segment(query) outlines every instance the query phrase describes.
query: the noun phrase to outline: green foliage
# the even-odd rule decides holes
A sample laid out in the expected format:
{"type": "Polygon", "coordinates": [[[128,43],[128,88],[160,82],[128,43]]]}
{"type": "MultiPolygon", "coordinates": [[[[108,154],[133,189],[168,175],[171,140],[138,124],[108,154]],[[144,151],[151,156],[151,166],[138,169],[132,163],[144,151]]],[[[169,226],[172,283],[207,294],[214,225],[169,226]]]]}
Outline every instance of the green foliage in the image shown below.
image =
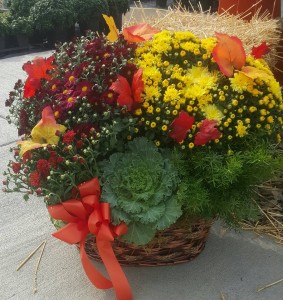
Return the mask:
{"type": "Polygon", "coordinates": [[[176,165],[181,174],[184,174],[186,169],[186,175],[180,184],[177,194],[178,201],[182,204],[185,211],[191,215],[198,215],[202,217],[218,217],[224,220],[229,224],[234,224],[244,218],[255,218],[257,214],[257,209],[254,203],[256,185],[261,183],[268,179],[272,178],[276,169],[282,167],[282,153],[278,155],[278,150],[271,146],[269,146],[265,143],[259,144],[251,144],[247,149],[240,152],[223,155],[214,151],[200,151],[185,157],[180,155],[175,151],[175,159],[176,165]]]}
{"type": "Polygon", "coordinates": [[[35,30],[42,32],[46,32],[53,29],[58,28],[69,28],[75,24],[76,17],[76,13],[74,8],[74,4],[73,0],[49,0],[41,1],[43,0],[38,0],[30,10],[30,15],[35,27],[35,30]]]}
{"type": "Polygon", "coordinates": [[[30,15],[30,9],[33,7],[35,3],[39,1],[40,0],[9,0],[7,4],[8,8],[9,8],[10,12],[14,19],[16,19],[19,17],[29,17],[30,15]]]}
{"type": "Polygon", "coordinates": [[[90,20],[94,18],[97,18],[101,16],[101,14],[108,14],[109,12],[109,6],[107,0],[74,0],[74,7],[77,14],[77,17],[79,21],[81,20],[85,21],[86,20],[90,20]]]}
{"type": "Polygon", "coordinates": [[[1,12],[0,15],[0,36],[5,34],[9,33],[10,29],[9,19],[8,18],[10,14],[7,12],[1,12]]]}
{"type": "Polygon", "coordinates": [[[145,138],[137,138],[128,144],[128,150],[124,153],[113,153],[108,160],[101,164],[102,175],[102,200],[110,203],[111,207],[113,220],[116,225],[123,220],[128,224],[129,230],[127,234],[123,237],[128,243],[143,244],[148,243],[154,236],[157,230],[162,230],[174,223],[181,214],[181,208],[176,200],[175,193],[179,180],[175,168],[166,152],[160,153],[153,143],[145,138]]]}
{"type": "Polygon", "coordinates": [[[9,23],[10,25],[10,32],[13,34],[24,34],[29,36],[32,35],[33,31],[33,26],[32,21],[30,17],[19,17],[17,18],[11,18],[9,23]]]}
{"type": "Polygon", "coordinates": [[[115,15],[116,11],[117,11],[124,14],[128,11],[129,11],[129,1],[127,0],[107,0],[109,6],[110,12],[109,10],[110,15],[115,15]]]}

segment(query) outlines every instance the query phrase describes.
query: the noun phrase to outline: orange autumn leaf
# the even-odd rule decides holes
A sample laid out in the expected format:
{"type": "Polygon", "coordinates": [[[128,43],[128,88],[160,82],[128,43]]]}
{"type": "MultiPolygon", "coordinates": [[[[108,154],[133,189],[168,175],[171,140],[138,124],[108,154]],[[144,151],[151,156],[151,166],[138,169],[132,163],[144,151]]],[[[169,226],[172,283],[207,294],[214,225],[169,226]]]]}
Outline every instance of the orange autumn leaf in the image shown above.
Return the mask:
{"type": "Polygon", "coordinates": [[[119,32],[115,24],[115,22],[112,16],[108,17],[107,15],[103,14],[102,15],[107,24],[109,28],[109,32],[107,36],[107,37],[110,42],[114,42],[118,39],[119,35],[119,32]]]}
{"type": "Polygon", "coordinates": [[[110,88],[111,89],[115,92],[119,94],[117,101],[117,103],[121,106],[127,106],[128,110],[130,111],[132,110],[134,105],[137,103],[141,102],[141,95],[144,89],[144,83],[142,79],[142,69],[140,69],[134,74],[131,87],[126,78],[120,75],[117,76],[117,81],[113,82],[110,88]]]}
{"type": "Polygon", "coordinates": [[[219,33],[215,33],[217,40],[217,44],[214,48],[212,52],[213,57],[215,61],[218,65],[222,73],[228,77],[232,77],[234,73],[234,69],[240,70],[245,65],[246,59],[246,55],[241,41],[238,37],[232,36],[225,34],[219,33]]]}
{"type": "Polygon", "coordinates": [[[129,42],[142,42],[150,39],[155,34],[159,32],[161,30],[156,29],[145,23],[142,23],[140,24],[124,28],[123,31],[124,38],[129,42]]]}
{"type": "Polygon", "coordinates": [[[53,64],[54,59],[54,55],[49,57],[50,58],[36,57],[30,62],[28,62],[23,65],[23,69],[28,75],[28,77],[25,83],[24,90],[24,96],[25,98],[29,98],[35,95],[36,90],[40,88],[40,83],[41,79],[44,79],[49,80],[52,76],[48,72],[56,67],[53,64]]]}

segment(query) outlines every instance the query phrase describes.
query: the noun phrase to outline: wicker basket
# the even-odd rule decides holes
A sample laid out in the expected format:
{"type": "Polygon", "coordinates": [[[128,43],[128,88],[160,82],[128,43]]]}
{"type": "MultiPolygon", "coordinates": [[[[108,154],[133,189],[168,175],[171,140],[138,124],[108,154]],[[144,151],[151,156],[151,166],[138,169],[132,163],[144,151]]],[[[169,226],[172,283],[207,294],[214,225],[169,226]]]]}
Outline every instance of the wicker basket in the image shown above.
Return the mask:
{"type": "MultiPolygon", "coordinates": [[[[151,242],[145,246],[139,246],[127,244],[116,239],[113,244],[113,249],[117,259],[121,265],[142,266],[160,266],[177,264],[187,262],[199,255],[204,248],[212,222],[207,220],[197,220],[184,226],[184,222],[179,222],[166,230],[159,232],[151,242]]],[[[91,238],[87,240],[85,247],[86,251],[89,257],[97,261],[101,261],[101,260],[96,247],[95,238],[91,238]]]]}

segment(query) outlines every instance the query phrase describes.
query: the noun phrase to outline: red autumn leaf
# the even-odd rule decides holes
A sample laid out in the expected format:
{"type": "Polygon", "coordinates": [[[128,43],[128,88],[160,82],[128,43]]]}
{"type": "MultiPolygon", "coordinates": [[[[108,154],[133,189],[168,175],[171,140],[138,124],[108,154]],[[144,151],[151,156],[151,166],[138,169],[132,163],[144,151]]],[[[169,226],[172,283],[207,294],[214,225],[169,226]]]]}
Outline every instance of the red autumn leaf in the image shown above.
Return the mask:
{"type": "Polygon", "coordinates": [[[118,75],[116,80],[110,87],[113,91],[119,94],[117,101],[117,103],[121,106],[127,106],[128,110],[131,111],[135,104],[141,102],[141,93],[143,92],[144,88],[144,83],[142,79],[142,69],[139,69],[133,76],[132,85],[131,87],[128,81],[124,76],[118,75]]]}
{"type": "Polygon", "coordinates": [[[29,98],[35,95],[35,91],[40,87],[40,80],[43,79],[49,80],[52,76],[46,71],[49,71],[55,68],[55,67],[52,63],[54,59],[53,55],[50,57],[46,59],[41,57],[36,57],[32,62],[28,62],[23,65],[23,69],[28,75],[28,77],[25,83],[24,90],[24,96],[25,98],[29,98]]]}
{"type": "Polygon", "coordinates": [[[213,57],[219,67],[221,72],[228,77],[232,77],[234,73],[234,69],[240,70],[245,65],[246,59],[246,55],[241,41],[238,37],[232,36],[225,34],[219,33],[215,33],[217,40],[217,44],[214,48],[212,52],[213,57]]]}
{"type": "Polygon", "coordinates": [[[190,116],[187,112],[183,111],[181,111],[178,116],[174,119],[170,126],[171,128],[171,130],[169,134],[170,137],[180,143],[184,140],[189,129],[191,129],[192,126],[194,122],[194,117],[190,116]]]}
{"type": "Polygon", "coordinates": [[[142,42],[148,40],[155,34],[159,32],[161,30],[156,29],[145,23],[142,23],[140,24],[124,28],[123,31],[124,38],[129,42],[142,42]]]}
{"type": "Polygon", "coordinates": [[[207,119],[203,120],[200,126],[200,131],[196,134],[194,142],[195,145],[203,145],[207,143],[211,140],[214,140],[219,138],[221,134],[221,132],[216,128],[214,127],[216,126],[218,122],[215,120],[210,120],[207,119]]]}
{"type": "Polygon", "coordinates": [[[261,57],[265,55],[270,51],[270,49],[269,45],[268,45],[265,43],[267,42],[263,42],[262,44],[257,47],[253,47],[252,50],[251,54],[253,55],[255,59],[263,58],[261,57]]]}
{"type": "Polygon", "coordinates": [[[133,77],[132,84],[133,97],[136,103],[137,102],[141,102],[141,95],[144,90],[144,83],[142,79],[142,75],[143,73],[142,69],[139,69],[134,75],[133,77]]]}

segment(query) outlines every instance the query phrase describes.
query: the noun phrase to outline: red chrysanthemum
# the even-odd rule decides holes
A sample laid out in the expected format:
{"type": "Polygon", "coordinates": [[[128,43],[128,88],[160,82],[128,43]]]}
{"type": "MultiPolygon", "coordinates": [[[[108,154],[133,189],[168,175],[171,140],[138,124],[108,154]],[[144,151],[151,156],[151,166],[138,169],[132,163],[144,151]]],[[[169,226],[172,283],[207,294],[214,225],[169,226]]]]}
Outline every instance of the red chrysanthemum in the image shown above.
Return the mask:
{"type": "Polygon", "coordinates": [[[28,151],[24,153],[23,156],[23,163],[26,164],[28,160],[30,160],[32,156],[32,155],[30,151],[28,151]]]}
{"type": "Polygon", "coordinates": [[[210,141],[210,140],[214,140],[219,138],[221,134],[221,132],[216,128],[214,127],[216,126],[218,122],[215,120],[210,120],[207,119],[203,120],[200,126],[200,131],[196,134],[194,142],[195,145],[204,145],[210,141]]]}
{"type": "Polygon", "coordinates": [[[68,144],[72,143],[76,134],[73,130],[70,130],[66,132],[63,136],[63,143],[68,144]]]}
{"type": "Polygon", "coordinates": [[[30,184],[32,187],[36,187],[36,188],[40,187],[40,173],[39,175],[38,171],[33,171],[30,175],[29,182],[30,180],[30,184]]]}
{"type": "Polygon", "coordinates": [[[79,83],[76,87],[75,92],[75,93],[77,96],[82,97],[87,95],[91,92],[92,86],[92,85],[89,81],[85,80],[84,80],[80,82],[79,83]]]}
{"type": "Polygon", "coordinates": [[[39,159],[37,162],[37,170],[40,175],[41,176],[45,179],[46,179],[50,172],[50,165],[48,161],[44,159],[39,159]]]}
{"type": "Polygon", "coordinates": [[[18,174],[21,168],[21,163],[15,162],[14,162],[12,164],[12,169],[15,174],[18,174]]]}
{"type": "Polygon", "coordinates": [[[49,156],[48,162],[52,168],[57,168],[58,164],[58,157],[56,153],[56,151],[51,151],[49,152],[50,154],[50,158],[49,156]]]}
{"type": "Polygon", "coordinates": [[[20,112],[20,125],[18,130],[18,134],[19,136],[24,134],[27,133],[29,125],[29,116],[27,112],[23,109],[21,109],[20,112]]]}
{"type": "Polygon", "coordinates": [[[82,140],[78,140],[76,143],[76,147],[77,149],[81,149],[83,145],[83,141],[82,140]]]}
{"type": "Polygon", "coordinates": [[[192,126],[194,122],[194,117],[189,115],[187,112],[183,111],[181,111],[179,115],[174,119],[170,126],[171,128],[171,130],[169,134],[170,137],[180,143],[184,140],[189,129],[191,129],[192,126]]]}

